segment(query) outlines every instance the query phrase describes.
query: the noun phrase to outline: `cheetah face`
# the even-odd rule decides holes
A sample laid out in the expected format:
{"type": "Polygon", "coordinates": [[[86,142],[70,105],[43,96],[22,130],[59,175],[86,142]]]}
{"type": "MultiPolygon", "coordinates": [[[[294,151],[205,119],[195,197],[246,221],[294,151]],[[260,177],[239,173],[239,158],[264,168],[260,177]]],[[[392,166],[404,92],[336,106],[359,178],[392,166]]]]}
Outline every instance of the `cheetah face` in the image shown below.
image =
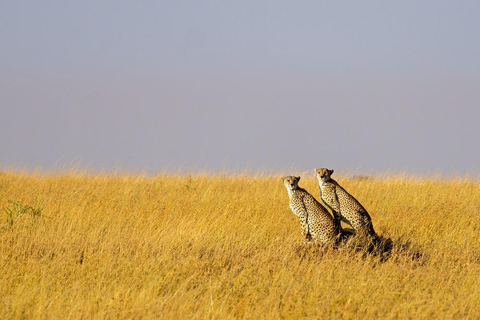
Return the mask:
{"type": "Polygon", "coordinates": [[[334,171],[333,169],[321,168],[319,169],[314,169],[315,174],[320,183],[322,181],[324,182],[329,181],[334,171]]]}
{"type": "Polygon", "coordinates": [[[286,177],[282,177],[283,182],[285,187],[290,191],[295,190],[298,188],[298,183],[300,179],[300,177],[290,176],[284,176],[286,177]]]}

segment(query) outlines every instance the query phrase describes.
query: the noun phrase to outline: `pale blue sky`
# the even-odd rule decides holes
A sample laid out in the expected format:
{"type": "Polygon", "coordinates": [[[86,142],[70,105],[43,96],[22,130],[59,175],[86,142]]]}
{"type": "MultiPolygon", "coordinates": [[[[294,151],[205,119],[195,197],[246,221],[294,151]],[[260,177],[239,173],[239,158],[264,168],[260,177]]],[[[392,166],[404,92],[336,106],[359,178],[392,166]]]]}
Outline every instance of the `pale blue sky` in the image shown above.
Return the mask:
{"type": "Polygon", "coordinates": [[[480,108],[480,1],[75,1],[1,1],[0,8],[0,167],[41,168],[48,170],[75,164],[94,170],[110,170],[117,167],[127,170],[155,172],[182,168],[187,171],[266,171],[310,170],[324,165],[338,171],[363,173],[393,171],[427,174],[480,173],[480,151],[478,147],[480,108]]]}

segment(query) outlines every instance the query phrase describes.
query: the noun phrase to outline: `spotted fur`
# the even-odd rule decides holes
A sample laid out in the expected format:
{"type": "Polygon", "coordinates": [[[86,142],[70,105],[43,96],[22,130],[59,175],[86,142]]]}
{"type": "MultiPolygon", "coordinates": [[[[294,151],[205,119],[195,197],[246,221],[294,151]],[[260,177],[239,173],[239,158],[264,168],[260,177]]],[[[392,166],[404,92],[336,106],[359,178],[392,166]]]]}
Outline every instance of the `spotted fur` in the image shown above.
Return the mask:
{"type": "Polygon", "coordinates": [[[292,211],[299,219],[302,231],[302,235],[308,240],[312,240],[316,243],[320,244],[331,245],[338,243],[341,233],[340,227],[335,222],[333,218],[326,208],[322,205],[310,194],[306,190],[299,187],[298,183],[301,177],[287,176],[282,178],[284,185],[288,192],[290,200],[290,207],[292,211]]]}
{"type": "Polygon", "coordinates": [[[370,236],[374,239],[379,238],[374,230],[371,218],[366,209],[361,205],[359,201],[350,194],[333,179],[331,177],[334,171],[333,169],[322,168],[314,170],[319,183],[320,191],[320,196],[325,205],[331,209],[336,221],[342,221],[350,225],[354,229],[356,234],[362,234],[370,236]]]}

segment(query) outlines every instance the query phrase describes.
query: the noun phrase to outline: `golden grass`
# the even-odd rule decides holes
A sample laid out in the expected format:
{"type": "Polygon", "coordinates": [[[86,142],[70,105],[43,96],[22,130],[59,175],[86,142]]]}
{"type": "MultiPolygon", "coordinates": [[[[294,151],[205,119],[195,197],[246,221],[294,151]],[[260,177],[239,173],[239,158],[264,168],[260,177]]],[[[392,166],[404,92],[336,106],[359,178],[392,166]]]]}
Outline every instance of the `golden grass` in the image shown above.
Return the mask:
{"type": "MultiPolygon", "coordinates": [[[[398,319],[436,318],[480,319],[480,184],[467,179],[437,180],[402,178],[357,179],[337,177],[338,181],[362,202],[371,215],[377,232],[391,238],[395,245],[390,258],[384,262],[373,256],[346,250],[323,250],[302,245],[299,223],[288,207],[288,197],[279,177],[225,176],[117,176],[70,173],[41,175],[6,172],[0,174],[0,319],[133,319],[173,319],[284,318],[288,319],[363,318],[398,319]],[[40,217],[27,207],[42,209],[40,217]],[[8,212],[19,213],[10,217],[8,212]]],[[[318,198],[318,188],[313,176],[303,178],[299,184],[318,198]]]]}

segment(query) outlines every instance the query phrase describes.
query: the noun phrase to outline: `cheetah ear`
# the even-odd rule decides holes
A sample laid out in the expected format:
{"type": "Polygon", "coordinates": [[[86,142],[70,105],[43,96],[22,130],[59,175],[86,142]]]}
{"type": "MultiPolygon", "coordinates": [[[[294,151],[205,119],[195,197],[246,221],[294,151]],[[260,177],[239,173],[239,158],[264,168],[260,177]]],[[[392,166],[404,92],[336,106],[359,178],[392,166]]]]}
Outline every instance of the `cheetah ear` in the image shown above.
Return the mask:
{"type": "Polygon", "coordinates": [[[301,178],[302,177],[299,176],[295,177],[295,180],[298,182],[301,178]]]}
{"type": "Polygon", "coordinates": [[[329,169],[328,171],[330,176],[331,175],[332,175],[334,171],[333,169],[329,169]]]}

